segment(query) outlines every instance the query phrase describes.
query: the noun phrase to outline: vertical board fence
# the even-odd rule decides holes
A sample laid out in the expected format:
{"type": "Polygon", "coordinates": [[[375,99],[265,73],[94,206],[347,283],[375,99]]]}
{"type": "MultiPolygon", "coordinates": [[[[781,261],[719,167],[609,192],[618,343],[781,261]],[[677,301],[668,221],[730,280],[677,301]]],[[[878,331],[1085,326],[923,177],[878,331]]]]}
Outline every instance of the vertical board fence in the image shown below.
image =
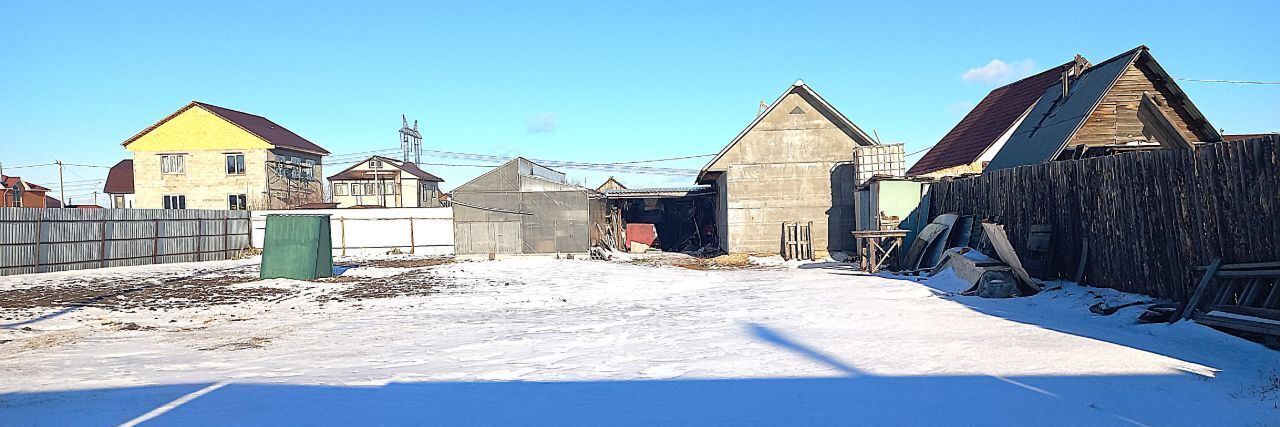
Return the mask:
{"type": "Polygon", "coordinates": [[[253,241],[262,243],[266,225],[266,216],[273,214],[330,214],[331,245],[334,256],[358,256],[379,255],[397,251],[404,254],[437,256],[454,254],[453,208],[445,207],[430,208],[329,209],[301,210],[252,211],[253,241]]]}
{"type": "Polygon", "coordinates": [[[1193,150],[1156,150],[990,171],[976,177],[941,181],[930,184],[930,215],[953,212],[1003,224],[1018,254],[1026,254],[1033,225],[1051,229],[1047,277],[1073,278],[1084,254],[1086,284],[1184,301],[1192,292],[1199,273],[1193,270],[1219,256],[1228,263],[1280,261],[1280,139],[1273,135],[1240,142],[1205,144],[1193,150]]]}
{"type": "Polygon", "coordinates": [[[80,209],[0,208],[0,275],[6,275],[120,266],[229,259],[251,245],[249,215],[248,211],[131,209],[80,209]]]}

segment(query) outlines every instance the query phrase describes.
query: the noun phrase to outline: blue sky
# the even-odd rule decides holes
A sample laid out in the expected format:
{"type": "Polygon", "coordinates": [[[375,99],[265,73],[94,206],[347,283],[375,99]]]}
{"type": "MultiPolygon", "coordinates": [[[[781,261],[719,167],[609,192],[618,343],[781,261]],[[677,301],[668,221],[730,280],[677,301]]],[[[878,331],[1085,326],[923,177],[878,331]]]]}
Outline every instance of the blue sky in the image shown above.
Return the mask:
{"type": "MultiPolygon", "coordinates": [[[[54,168],[9,168],[58,160],[108,166],[129,155],[118,143],[194,99],[266,116],[337,154],[396,147],[401,113],[420,121],[427,149],[594,162],[611,162],[714,153],[751,121],[761,101],[771,101],[797,78],[803,79],[865,130],[915,151],[932,145],[993,87],[1082,54],[1097,62],[1144,43],[1174,77],[1280,81],[1280,56],[1274,30],[1280,2],[1173,2],[1156,7],[1146,2],[1075,2],[1070,6],[1027,2],[966,4],[675,2],[517,2],[488,4],[402,2],[37,2],[0,0],[0,143],[5,171],[52,187],[57,182],[54,168]]],[[[1232,134],[1280,130],[1280,86],[1180,82],[1212,123],[1232,134]]],[[[71,167],[66,178],[87,183],[68,187],[68,195],[88,193],[106,169],[71,167]]],[[[426,166],[453,187],[484,171],[480,168],[426,166]]],[[[688,184],[692,179],[619,175],[629,186],[688,184]]],[[[595,185],[610,173],[566,170],[570,177],[595,185]]],[[[698,169],[705,158],[653,165],[698,169]]],[[[453,159],[424,159],[424,163],[476,163],[453,159]]]]}

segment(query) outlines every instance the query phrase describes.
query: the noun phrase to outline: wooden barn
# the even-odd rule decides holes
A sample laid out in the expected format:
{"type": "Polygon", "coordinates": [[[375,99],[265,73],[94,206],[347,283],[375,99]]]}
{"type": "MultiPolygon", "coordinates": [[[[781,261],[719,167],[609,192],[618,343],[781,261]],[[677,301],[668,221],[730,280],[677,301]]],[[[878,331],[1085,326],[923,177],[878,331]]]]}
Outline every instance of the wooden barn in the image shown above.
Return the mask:
{"type": "Polygon", "coordinates": [[[1085,69],[1077,76],[1065,75],[1044,92],[986,167],[987,171],[1060,160],[1108,155],[1119,152],[1158,149],[1190,149],[1197,143],[1222,141],[1221,136],[1156,60],[1145,45],[1131,50],[1085,69]]]}

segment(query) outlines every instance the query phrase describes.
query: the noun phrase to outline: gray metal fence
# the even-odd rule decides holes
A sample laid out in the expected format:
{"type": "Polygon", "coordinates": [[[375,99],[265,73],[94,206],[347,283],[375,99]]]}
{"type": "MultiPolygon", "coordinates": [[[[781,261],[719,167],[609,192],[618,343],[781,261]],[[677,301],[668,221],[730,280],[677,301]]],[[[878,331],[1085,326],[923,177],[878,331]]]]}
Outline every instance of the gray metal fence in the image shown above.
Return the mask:
{"type": "Polygon", "coordinates": [[[251,245],[249,211],[130,209],[68,209],[0,208],[0,275],[6,275],[120,266],[229,259],[251,245]]]}

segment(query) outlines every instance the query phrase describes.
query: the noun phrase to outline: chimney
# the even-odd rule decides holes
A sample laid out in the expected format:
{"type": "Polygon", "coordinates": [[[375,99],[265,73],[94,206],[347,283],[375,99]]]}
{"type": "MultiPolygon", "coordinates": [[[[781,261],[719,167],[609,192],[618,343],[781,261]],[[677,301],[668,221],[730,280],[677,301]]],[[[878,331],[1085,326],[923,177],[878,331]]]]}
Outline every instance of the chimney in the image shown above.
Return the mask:
{"type": "Polygon", "coordinates": [[[1070,90],[1070,83],[1071,71],[1067,70],[1062,72],[1062,98],[1068,97],[1070,90]]]}

